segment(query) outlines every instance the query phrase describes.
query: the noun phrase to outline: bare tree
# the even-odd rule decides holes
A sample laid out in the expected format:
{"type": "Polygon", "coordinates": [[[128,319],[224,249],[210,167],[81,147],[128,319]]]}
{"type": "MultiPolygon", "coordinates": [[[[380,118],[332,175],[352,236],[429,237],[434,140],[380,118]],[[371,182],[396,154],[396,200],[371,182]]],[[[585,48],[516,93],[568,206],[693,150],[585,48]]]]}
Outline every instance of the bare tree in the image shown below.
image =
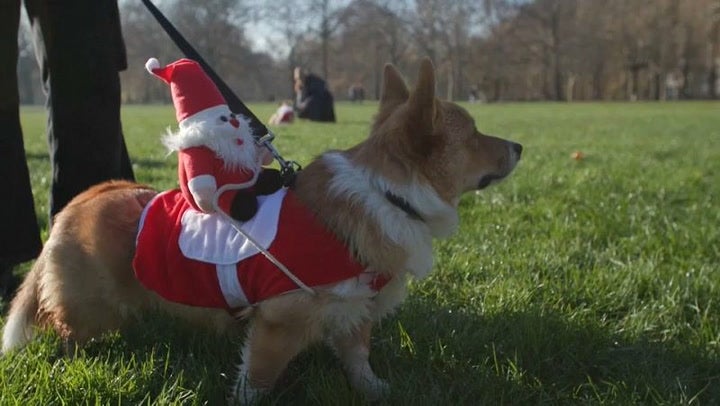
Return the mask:
{"type": "Polygon", "coordinates": [[[300,44],[304,42],[311,30],[309,26],[310,20],[304,0],[270,0],[265,2],[260,6],[258,16],[277,36],[268,35],[265,39],[270,46],[275,58],[286,61],[286,73],[287,95],[292,98],[294,92],[292,76],[293,69],[297,66],[305,66],[307,62],[299,51],[300,44]]]}
{"type": "Polygon", "coordinates": [[[708,85],[710,93],[710,97],[717,100],[720,96],[719,82],[720,70],[720,1],[716,1],[714,5],[712,5],[711,24],[708,34],[708,41],[710,49],[709,64],[708,85]]]}
{"type": "Polygon", "coordinates": [[[329,58],[330,44],[332,37],[342,22],[340,18],[343,6],[331,6],[330,0],[311,0],[309,4],[309,10],[312,15],[317,16],[318,20],[315,31],[320,40],[321,48],[322,74],[327,81],[329,78],[329,58]]]}
{"type": "MultiPolygon", "coordinates": [[[[268,99],[283,91],[279,90],[280,82],[276,77],[284,70],[267,54],[253,51],[244,28],[255,15],[256,9],[250,7],[247,1],[233,0],[214,0],[210,1],[192,0],[172,0],[157,4],[177,28],[200,53],[223,79],[244,99],[268,99]]],[[[128,53],[129,70],[122,75],[124,100],[145,102],[169,99],[166,87],[157,81],[151,80],[143,68],[145,61],[150,57],[158,57],[162,63],[168,63],[183,56],[151,15],[140,3],[124,2],[121,9],[124,35],[128,53]]]]}
{"type": "Polygon", "coordinates": [[[348,5],[339,17],[343,25],[338,29],[337,42],[338,56],[332,64],[334,71],[339,72],[333,76],[336,82],[340,80],[346,89],[348,85],[361,85],[365,88],[369,81],[375,97],[379,98],[382,69],[385,62],[390,62],[396,65],[401,65],[410,50],[410,39],[406,28],[398,15],[403,12],[404,6],[401,2],[370,0],[355,0],[348,5]]]}

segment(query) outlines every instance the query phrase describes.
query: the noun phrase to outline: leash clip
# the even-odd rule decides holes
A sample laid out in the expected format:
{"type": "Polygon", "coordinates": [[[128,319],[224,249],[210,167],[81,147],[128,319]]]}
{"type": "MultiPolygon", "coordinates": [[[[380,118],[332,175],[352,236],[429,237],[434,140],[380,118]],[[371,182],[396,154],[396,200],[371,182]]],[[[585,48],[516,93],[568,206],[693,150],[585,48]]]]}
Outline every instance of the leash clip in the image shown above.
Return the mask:
{"type": "Polygon", "coordinates": [[[288,161],[283,158],[271,142],[275,139],[274,133],[268,129],[265,135],[256,139],[256,144],[267,149],[278,162],[280,166],[280,173],[283,180],[283,185],[287,187],[291,186],[294,182],[297,174],[303,167],[295,161],[288,161]]]}

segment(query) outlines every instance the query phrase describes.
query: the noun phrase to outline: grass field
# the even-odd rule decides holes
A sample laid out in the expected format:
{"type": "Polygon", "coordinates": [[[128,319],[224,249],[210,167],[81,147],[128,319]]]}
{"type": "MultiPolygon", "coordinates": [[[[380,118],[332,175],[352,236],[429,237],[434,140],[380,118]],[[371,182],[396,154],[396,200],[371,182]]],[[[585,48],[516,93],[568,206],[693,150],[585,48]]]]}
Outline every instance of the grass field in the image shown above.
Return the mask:
{"type": "MultiPolygon", "coordinates": [[[[412,284],[410,297],[395,315],[385,320],[375,331],[371,361],[377,373],[391,382],[392,392],[382,404],[396,405],[659,404],[720,404],[720,104],[699,102],[651,104],[516,104],[467,106],[481,130],[523,143],[526,152],[514,175],[498,186],[464,197],[461,203],[462,226],[457,236],[435,244],[436,266],[429,279],[412,284]],[[584,151],[586,158],[578,162],[569,157],[574,150],[584,151]]],[[[60,356],[58,337],[47,332],[25,350],[0,358],[0,404],[222,404],[224,389],[239,358],[237,341],[192,330],[155,315],[126,333],[109,335],[85,347],[72,359],[60,356]]],[[[286,378],[266,400],[268,404],[352,405],[364,402],[347,384],[331,352],[318,346],[292,362],[286,378]]],[[[138,180],[164,190],[175,186],[175,156],[167,156],[159,141],[160,134],[175,121],[172,106],[127,106],[124,110],[124,129],[138,180]]],[[[376,105],[369,103],[362,105],[337,104],[338,124],[301,123],[277,129],[277,146],[286,157],[306,163],[323,149],[348,147],[365,137],[376,105]]],[[[37,107],[23,110],[26,146],[38,211],[46,229],[49,165],[43,132],[44,112],[37,107]]],[[[262,104],[250,106],[262,118],[269,117],[274,105],[262,104]]]]}

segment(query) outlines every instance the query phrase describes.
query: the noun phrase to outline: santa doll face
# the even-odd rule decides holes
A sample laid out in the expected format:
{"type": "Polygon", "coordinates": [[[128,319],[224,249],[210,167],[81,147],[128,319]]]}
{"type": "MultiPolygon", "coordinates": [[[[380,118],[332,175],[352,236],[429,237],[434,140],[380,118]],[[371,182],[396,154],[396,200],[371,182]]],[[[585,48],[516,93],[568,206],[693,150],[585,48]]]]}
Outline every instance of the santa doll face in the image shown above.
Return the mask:
{"type": "Polygon", "coordinates": [[[230,113],[229,115],[222,114],[219,118],[220,125],[224,124],[222,123],[227,123],[233,127],[233,128],[238,129],[240,124],[240,123],[237,117],[234,113],[230,113]]]}
{"type": "Polygon", "coordinates": [[[214,128],[204,128],[208,141],[207,146],[212,149],[230,166],[245,166],[256,160],[255,157],[256,148],[250,133],[249,125],[245,119],[227,110],[228,111],[220,113],[214,123],[214,128]]]}
{"type": "Polygon", "coordinates": [[[198,141],[202,141],[214,139],[229,141],[238,145],[242,145],[253,139],[250,136],[250,128],[247,121],[244,117],[232,113],[226,105],[219,105],[202,111],[194,115],[187,118],[180,123],[180,132],[194,138],[199,138],[198,141]]]}
{"type": "Polygon", "coordinates": [[[194,122],[189,125],[200,127],[207,137],[236,138],[244,132],[249,133],[249,128],[242,118],[231,112],[227,106],[217,106],[199,114],[205,117],[192,117],[194,122]],[[207,115],[202,113],[208,113],[207,115]]]}
{"type": "Polygon", "coordinates": [[[217,156],[225,161],[226,166],[233,168],[246,167],[254,169],[257,165],[257,150],[248,121],[242,116],[232,113],[227,106],[221,105],[204,110],[180,122],[179,131],[170,134],[163,139],[164,144],[171,150],[177,150],[191,147],[204,146],[216,152],[217,156]]]}

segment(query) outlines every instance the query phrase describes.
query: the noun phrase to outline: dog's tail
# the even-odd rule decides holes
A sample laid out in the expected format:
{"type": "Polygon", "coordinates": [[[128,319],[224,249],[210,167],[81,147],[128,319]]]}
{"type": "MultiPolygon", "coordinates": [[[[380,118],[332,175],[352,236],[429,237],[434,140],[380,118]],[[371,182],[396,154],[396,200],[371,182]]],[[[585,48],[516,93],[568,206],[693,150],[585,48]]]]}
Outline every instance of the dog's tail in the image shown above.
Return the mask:
{"type": "Polygon", "coordinates": [[[16,295],[12,302],[6,323],[4,327],[2,341],[2,349],[0,353],[4,354],[12,350],[23,347],[33,338],[34,332],[33,327],[39,304],[38,299],[38,280],[43,270],[44,264],[44,256],[41,255],[25,278],[16,295]]]}

